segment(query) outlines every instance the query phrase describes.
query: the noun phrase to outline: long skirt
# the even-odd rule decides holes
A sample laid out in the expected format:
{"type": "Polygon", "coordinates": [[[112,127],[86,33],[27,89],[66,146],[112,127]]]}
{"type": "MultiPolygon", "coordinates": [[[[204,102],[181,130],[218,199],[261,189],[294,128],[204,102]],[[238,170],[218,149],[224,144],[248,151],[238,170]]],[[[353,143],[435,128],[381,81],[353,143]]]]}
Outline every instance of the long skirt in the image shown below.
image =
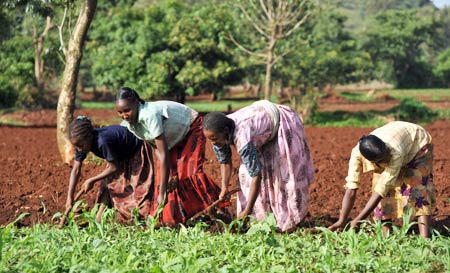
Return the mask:
{"type": "MultiPolygon", "coordinates": [[[[383,198],[374,211],[374,220],[391,220],[400,218],[410,210],[413,216],[420,216],[431,215],[432,211],[436,204],[435,195],[435,190],[432,173],[433,163],[433,144],[428,144],[421,149],[413,159],[413,160],[401,169],[396,183],[398,186],[393,189],[383,198]]],[[[374,172],[372,183],[372,189],[376,186],[381,175],[381,172],[374,172]]]]}
{"type": "Polygon", "coordinates": [[[140,219],[144,219],[148,216],[151,205],[151,192],[154,183],[153,162],[151,150],[148,144],[143,143],[142,147],[128,160],[119,163],[119,169],[116,175],[111,176],[103,180],[97,196],[97,202],[101,202],[115,209],[118,214],[118,221],[125,222],[132,220],[135,214],[140,219]]]}
{"type": "MultiPolygon", "coordinates": [[[[180,223],[184,223],[197,213],[202,211],[219,198],[220,188],[203,171],[203,163],[205,159],[205,147],[206,139],[202,131],[202,117],[198,117],[191,125],[190,130],[184,140],[170,150],[171,180],[168,185],[167,202],[164,207],[160,216],[160,223],[164,225],[171,226],[180,223]]],[[[159,160],[156,160],[156,169],[155,192],[154,196],[155,200],[158,196],[160,180],[159,168],[160,164],[159,160]]],[[[150,209],[150,213],[154,216],[157,212],[156,201],[150,209]]],[[[230,205],[230,202],[224,202],[218,205],[222,207],[230,205]]]]}
{"type": "MultiPolygon", "coordinates": [[[[261,173],[262,177],[260,193],[255,203],[252,214],[257,220],[264,220],[267,213],[273,213],[279,230],[288,232],[296,229],[307,213],[307,207],[309,199],[309,186],[314,180],[314,169],[302,122],[296,112],[286,107],[278,106],[280,114],[280,125],[275,139],[266,143],[257,151],[262,167],[261,173]]],[[[244,164],[241,162],[239,170],[239,181],[242,192],[238,193],[237,213],[239,214],[246,207],[252,181],[244,164]]]]}

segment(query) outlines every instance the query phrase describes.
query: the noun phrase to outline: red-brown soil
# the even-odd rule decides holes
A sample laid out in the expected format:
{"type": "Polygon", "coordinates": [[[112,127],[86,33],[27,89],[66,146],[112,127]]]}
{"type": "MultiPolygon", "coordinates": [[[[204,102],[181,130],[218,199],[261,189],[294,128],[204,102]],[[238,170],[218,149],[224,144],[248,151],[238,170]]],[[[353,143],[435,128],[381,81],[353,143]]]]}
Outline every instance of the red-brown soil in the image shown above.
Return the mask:
{"type": "MultiPolygon", "coordinates": [[[[56,144],[55,111],[44,110],[35,112],[18,112],[0,117],[1,118],[21,118],[33,127],[16,127],[0,126],[0,157],[1,161],[0,170],[0,225],[4,225],[16,219],[21,213],[28,212],[28,216],[19,221],[19,225],[30,226],[35,223],[51,223],[53,215],[64,210],[69,175],[71,167],[61,162],[56,144]]],[[[371,128],[325,128],[307,127],[306,131],[316,170],[316,179],[310,188],[311,197],[309,207],[309,213],[305,221],[305,225],[326,226],[338,218],[344,189],[344,179],[347,173],[347,165],[351,149],[361,135],[370,132],[371,128]]],[[[450,134],[450,121],[438,121],[424,127],[433,135],[435,147],[434,174],[437,191],[437,206],[433,216],[440,231],[449,234],[441,225],[450,226],[450,146],[447,139],[450,134]]],[[[114,110],[77,110],[75,115],[83,114],[92,117],[96,125],[119,123],[114,110]]],[[[355,216],[356,212],[362,208],[370,195],[370,174],[363,176],[363,186],[358,193],[357,200],[351,216],[355,216]]],[[[211,145],[207,144],[205,170],[215,181],[220,182],[219,166],[211,150],[211,145]]],[[[105,168],[91,163],[83,165],[83,179],[96,174],[105,168]]],[[[85,198],[88,204],[92,205],[94,193],[90,193],[85,198]]],[[[234,154],[234,166],[238,165],[237,158],[234,154]]],[[[233,182],[237,179],[234,173],[233,182]]]]}

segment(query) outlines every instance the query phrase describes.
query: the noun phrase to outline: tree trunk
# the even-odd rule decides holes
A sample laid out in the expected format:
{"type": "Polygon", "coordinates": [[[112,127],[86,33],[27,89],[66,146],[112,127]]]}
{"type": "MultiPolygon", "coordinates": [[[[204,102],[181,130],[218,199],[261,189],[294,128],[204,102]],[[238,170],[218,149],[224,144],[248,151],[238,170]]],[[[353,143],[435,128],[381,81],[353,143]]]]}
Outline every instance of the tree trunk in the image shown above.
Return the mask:
{"type": "Polygon", "coordinates": [[[266,64],[265,86],[264,95],[264,99],[269,100],[270,100],[272,84],[271,77],[273,65],[273,60],[274,52],[276,41],[275,32],[273,32],[272,35],[269,46],[268,45],[266,64]]]}
{"type": "MultiPolygon", "coordinates": [[[[266,100],[270,100],[271,90],[271,81],[272,65],[272,61],[270,57],[268,56],[266,64],[266,71],[265,80],[264,99],[266,100]]],[[[270,52],[268,55],[270,55],[271,56],[270,52]]]]}
{"type": "Polygon", "coordinates": [[[73,148],[68,138],[68,129],[69,125],[72,120],[75,107],[76,90],[77,80],[79,70],[82,57],[82,51],[89,27],[93,19],[97,5],[97,0],[84,0],[81,11],[69,41],[65,68],[61,85],[60,95],[58,100],[57,111],[57,138],[58,148],[63,161],[64,162],[69,164],[73,159],[73,148]]]}
{"type": "Polygon", "coordinates": [[[53,22],[51,17],[47,16],[46,21],[46,25],[44,31],[38,37],[36,28],[34,26],[32,36],[34,44],[35,52],[35,56],[34,69],[37,87],[39,92],[42,92],[44,85],[43,75],[44,69],[44,60],[40,57],[42,57],[44,41],[50,30],[55,26],[53,22]]]}

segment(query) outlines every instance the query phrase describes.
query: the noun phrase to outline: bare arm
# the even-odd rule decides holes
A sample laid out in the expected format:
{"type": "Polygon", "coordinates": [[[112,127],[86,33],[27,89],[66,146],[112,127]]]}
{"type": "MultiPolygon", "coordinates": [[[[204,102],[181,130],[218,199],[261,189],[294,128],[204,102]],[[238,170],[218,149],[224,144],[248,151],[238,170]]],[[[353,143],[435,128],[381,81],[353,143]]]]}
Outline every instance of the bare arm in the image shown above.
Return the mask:
{"type": "Polygon", "coordinates": [[[76,161],[75,160],[70,174],[69,182],[68,191],[66,202],[66,209],[71,207],[73,203],[74,194],[76,186],[79,180],[82,164],[82,162],[76,161]]]}
{"type": "Polygon", "coordinates": [[[220,164],[221,178],[221,192],[219,198],[224,198],[226,195],[228,191],[228,188],[231,175],[232,167],[232,163],[231,161],[229,162],[220,164]]]}
{"type": "Polygon", "coordinates": [[[158,204],[160,204],[165,201],[164,200],[167,189],[168,179],[169,181],[170,164],[170,160],[168,146],[166,139],[163,133],[159,136],[155,139],[156,149],[157,149],[156,154],[161,163],[160,166],[160,185],[158,199],[158,204]]]}
{"type": "Polygon", "coordinates": [[[382,198],[378,193],[374,192],[373,193],[371,197],[364,208],[358,215],[355,219],[353,219],[351,223],[351,227],[355,227],[358,223],[360,221],[366,219],[379,203],[382,199],[382,198]]]}
{"type": "Polygon", "coordinates": [[[330,230],[339,230],[343,228],[346,223],[346,221],[353,206],[355,198],[357,193],[357,189],[347,189],[345,192],[342,202],[342,207],[338,221],[329,227],[330,230]]]}
{"type": "Polygon", "coordinates": [[[248,202],[245,209],[240,214],[237,218],[241,218],[246,216],[252,213],[254,205],[258,196],[260,192],[261,186],[261,178],[262,180],[261,174],[257,174],[259,175],[253,177],[252,180],[249,193],[248,202]]]}
{"type": "Polygon", "coordinates": [[[85,193],[92,189],[95,183],[102,179],[103,179],[116,172],[118,168],[118,162],[116,161],[112,161],[114,162],[108,162],[107,167],[101,173],[97,175],[87,179],[84,183],[83,188],[84,186],[84,191],[85,193]]]}

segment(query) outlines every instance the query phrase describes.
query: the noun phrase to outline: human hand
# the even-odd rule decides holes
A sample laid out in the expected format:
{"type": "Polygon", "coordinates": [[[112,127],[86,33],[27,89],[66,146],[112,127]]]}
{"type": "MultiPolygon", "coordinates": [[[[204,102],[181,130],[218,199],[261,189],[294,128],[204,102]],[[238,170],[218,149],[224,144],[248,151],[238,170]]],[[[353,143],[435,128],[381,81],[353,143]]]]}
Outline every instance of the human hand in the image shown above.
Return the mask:
{"type": "Polygon", "coordinates": [[[219,198],[219,199],[223,199],[227,200],[229,199],[228,190],[225,188],[223,188],[220,193],[219,198]]]}
{"type": "Polygon", "coordinates": [[[237,217],[237,219],[242,219],[247,217],[251,214],[246,210],[242,210],[244,211],[241,211],[237,217]]]}
{"type": "Polygon", "coordinates": [[[340,221],[340,220],[328,227],[329,230],[334,231],[342,231],[344,227],[345,224],[344,221],[340,221]]]}
{"type": "Polygon", "coordinates": [[[354,220],[353,219],[350,223],[350,227],[351,229],[359,227],[360,221],[354,220]]]}
{"type": "Polygon", "coordinates": [[[73,200],[73,198],[69,197],[68,197],[66,201],[65,207],[67,211],[68,210],[72,208],[73,200]]]}
{"type": "Polygon", "coordinates": [[[83,185],[82,187],[84,191],[84,193],[86,193],[90,191],[93,187],[95,183],[95,181],[87,180],[86,180],[83,185]]]}
{"type": "Polygon", "coordinates": [[[165,200],[165,195],[163,194],[159,194],[156,201],[157,202],[157,206],[160,206],[162,203],[164,206],[165,200]]]}

